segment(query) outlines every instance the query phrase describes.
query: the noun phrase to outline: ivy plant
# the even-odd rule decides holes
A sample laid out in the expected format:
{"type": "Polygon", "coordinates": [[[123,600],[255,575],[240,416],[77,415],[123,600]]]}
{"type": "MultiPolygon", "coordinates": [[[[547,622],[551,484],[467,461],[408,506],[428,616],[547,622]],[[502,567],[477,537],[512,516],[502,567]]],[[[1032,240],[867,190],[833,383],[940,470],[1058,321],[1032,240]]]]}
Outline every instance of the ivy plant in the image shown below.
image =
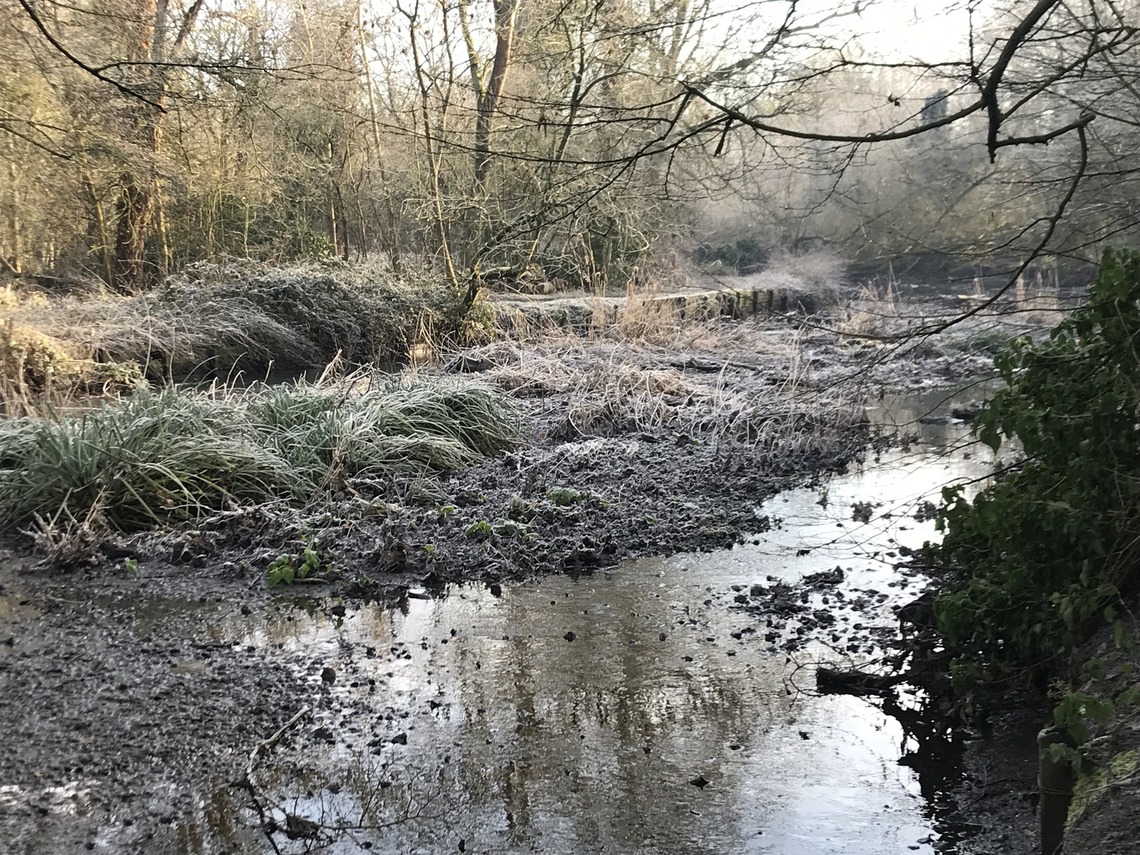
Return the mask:
{"type": "Polygon", "coordinates": [[[1108,251],[1085,304],[1054,328],[1046,340],[1019,337],[994,360],[1005,386],[985,406],[976,421],[977,436],[995,451],[1013,439],[1020,445],[1021,461],[970,501],[960,487],[944,489],[938,525],[945,538],[933,551],[952,572],[936,606],[939,624],[960,663],[973,663],[970,673],[1017,668],[1046,671],[1094,630],[1113,601],[1137,588],[1134,567],[1140,548],[1140,252],[1108,251]]]}

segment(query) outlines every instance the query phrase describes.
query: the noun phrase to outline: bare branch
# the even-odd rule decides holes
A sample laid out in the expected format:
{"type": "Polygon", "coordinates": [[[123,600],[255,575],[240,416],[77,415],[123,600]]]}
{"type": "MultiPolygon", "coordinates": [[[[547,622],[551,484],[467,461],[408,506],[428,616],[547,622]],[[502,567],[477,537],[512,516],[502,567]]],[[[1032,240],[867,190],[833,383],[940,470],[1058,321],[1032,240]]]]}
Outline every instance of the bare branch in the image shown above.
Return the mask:
{"type": "Polygon", "coordinates": [[[17,0],[37,29],[56,50],[70,62],[95,78],[112,86],[124,95],[142,102],[161,112],[166,112],[161,104],[133,88],[103,73],[100,69],[85,62],[68,50],[48,29],[29,0],[17,0]]]}

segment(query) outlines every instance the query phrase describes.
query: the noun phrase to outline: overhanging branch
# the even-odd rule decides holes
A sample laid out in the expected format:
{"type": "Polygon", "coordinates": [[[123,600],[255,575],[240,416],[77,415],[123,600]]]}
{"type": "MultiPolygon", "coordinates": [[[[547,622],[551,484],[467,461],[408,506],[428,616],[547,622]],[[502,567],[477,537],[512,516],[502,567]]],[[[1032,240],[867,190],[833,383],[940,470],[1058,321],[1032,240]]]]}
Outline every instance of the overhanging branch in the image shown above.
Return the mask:
{"type": "Polygon", "coordinates": [[[17,0],[37,29],[55,50],[76,66],[95,78],[112,86],[120,92],[125,95],[143,102],[160,112],[166,112],[161,104],[133,88],[103,73],[100,69],[85,62],[74,54],[53,35],[44,23],[29,0],[17,0]]]}

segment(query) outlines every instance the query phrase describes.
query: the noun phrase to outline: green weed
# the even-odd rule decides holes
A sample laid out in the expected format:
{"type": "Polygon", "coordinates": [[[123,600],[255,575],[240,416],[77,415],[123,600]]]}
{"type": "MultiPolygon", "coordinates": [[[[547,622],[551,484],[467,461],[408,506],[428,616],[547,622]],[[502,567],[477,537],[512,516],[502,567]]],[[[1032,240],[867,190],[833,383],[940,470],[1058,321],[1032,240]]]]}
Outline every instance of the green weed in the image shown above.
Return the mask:
{"type": "Polygon", "coordinates": [[[266,578],[269,587],[274,587],[280,584],[289,584],[310,579],[315,573],[323,568],[327,570],[328,564],[317,551],[310,546],[305,546],[300,554],[289,554],[281,555],[271,563],[267,569],[266,578]]]}
{"type": "Polygon", "coordinates": [[[582,502],[585,498],[583,493],[575,488],[567,487],[560,487],[551,489],[546,496],[555,504],[561,507],[567,507],[582,502]]]}

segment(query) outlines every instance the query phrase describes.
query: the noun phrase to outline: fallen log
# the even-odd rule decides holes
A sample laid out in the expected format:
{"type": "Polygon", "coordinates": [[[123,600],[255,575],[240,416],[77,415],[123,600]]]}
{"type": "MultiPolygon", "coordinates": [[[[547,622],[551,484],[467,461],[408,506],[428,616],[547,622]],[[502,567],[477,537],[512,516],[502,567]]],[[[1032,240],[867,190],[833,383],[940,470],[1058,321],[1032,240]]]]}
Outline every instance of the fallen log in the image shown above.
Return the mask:
{"type": "Polygon", "coordinates": [[[819,667],[816,673],[817,690],[825,694],[844,694],[857,695],[882,694],[889,691],[899,684],[905,681],[905,674],[887,675],[870,673],[854,669],[834,669],[826,667],[819,667]]]}

